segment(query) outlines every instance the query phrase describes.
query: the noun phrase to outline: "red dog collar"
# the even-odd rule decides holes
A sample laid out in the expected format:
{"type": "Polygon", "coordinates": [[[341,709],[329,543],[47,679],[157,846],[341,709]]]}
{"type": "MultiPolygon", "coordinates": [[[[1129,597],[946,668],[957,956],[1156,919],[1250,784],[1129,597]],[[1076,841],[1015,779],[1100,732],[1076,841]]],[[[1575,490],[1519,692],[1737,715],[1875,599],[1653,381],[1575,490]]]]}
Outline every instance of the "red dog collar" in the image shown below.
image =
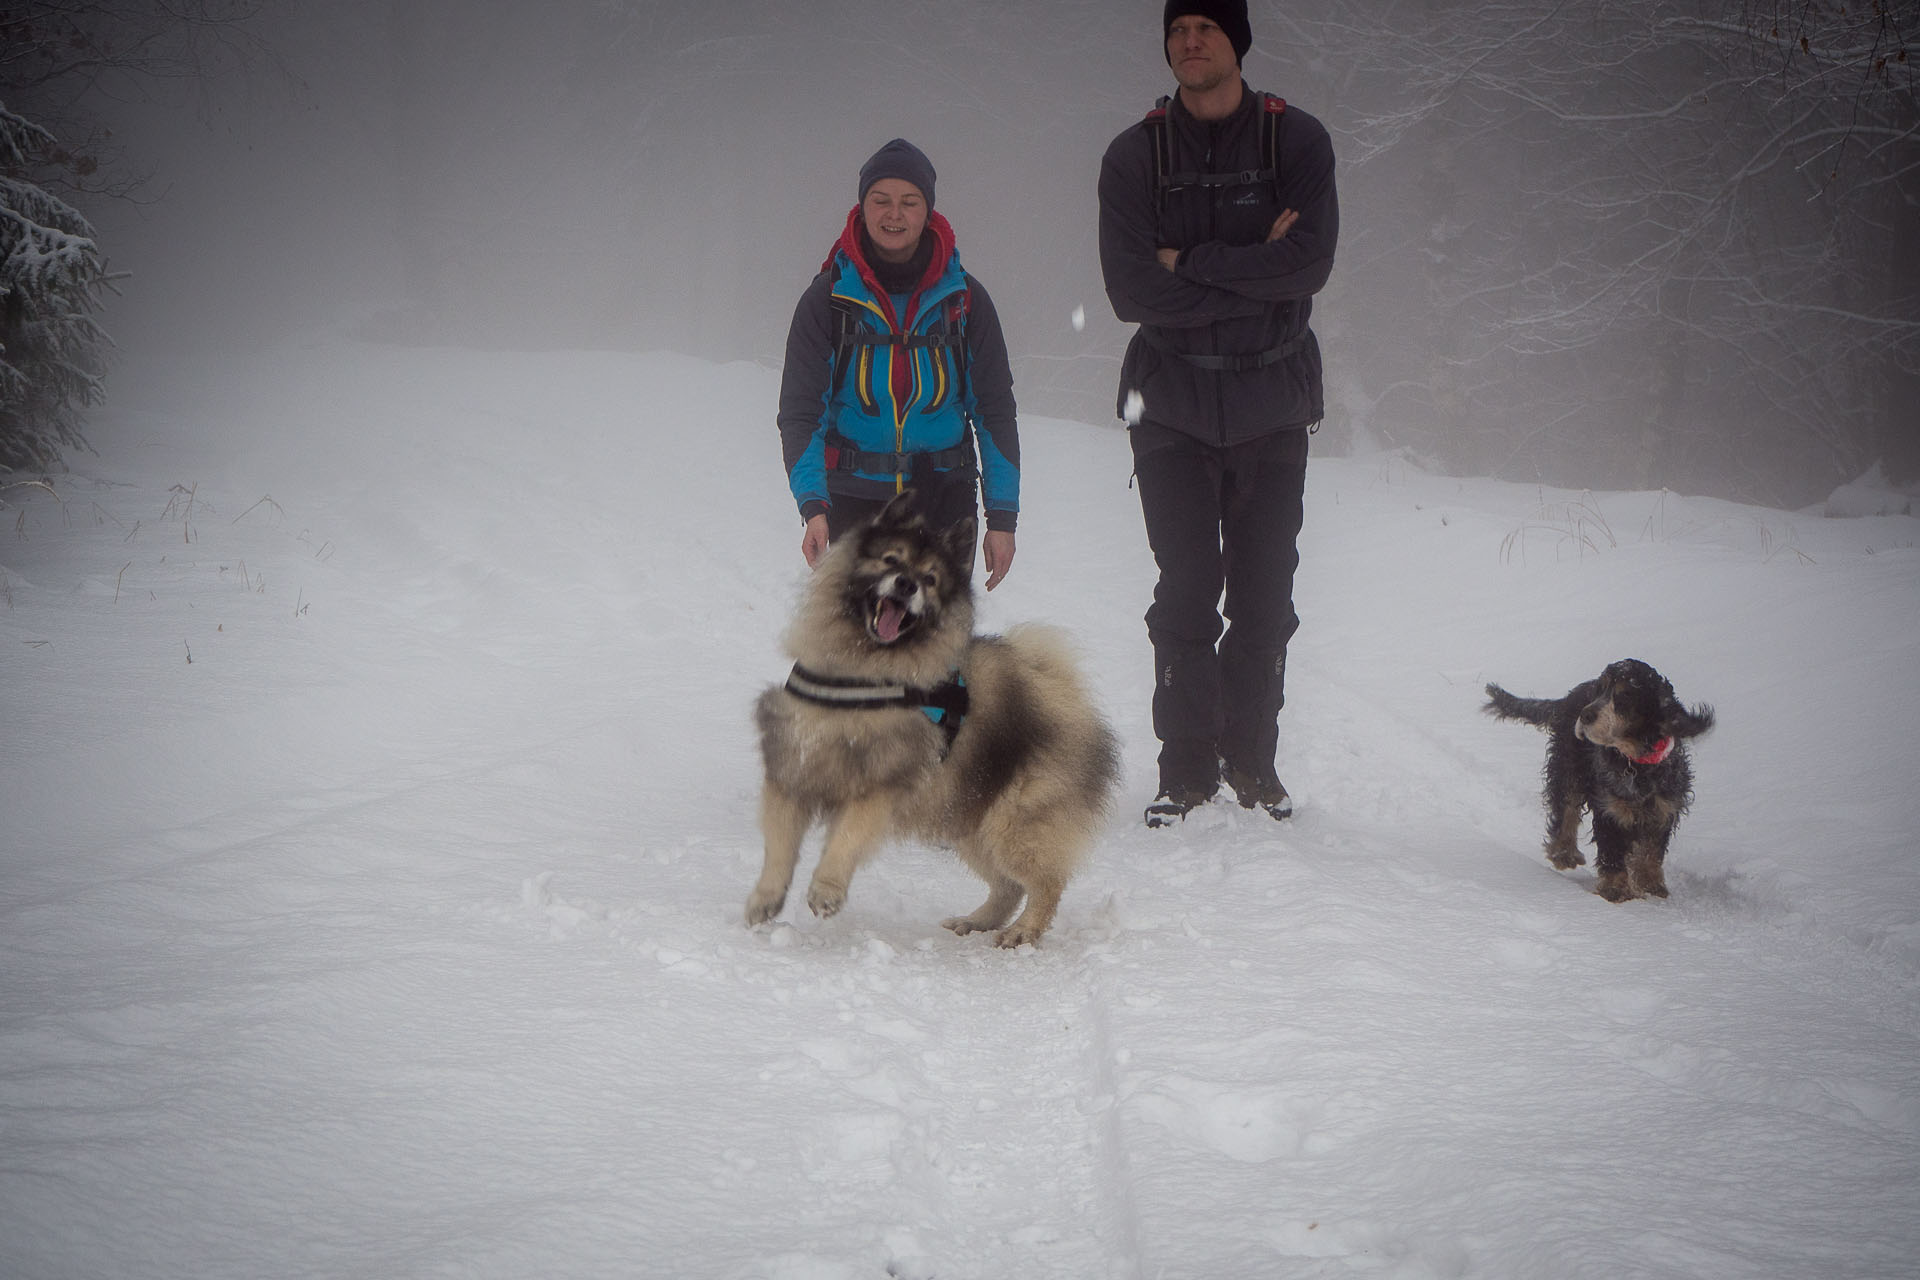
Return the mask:
{"type": "Polygon", "coordinates": [[[1647,755],[1640,757],[1630,757],[1633,763],[1644,765],[1657,765],[1665,761],[1671,753],[1675,744],[1674,739],[1669,736],[1660,740],[1647,755]]]}

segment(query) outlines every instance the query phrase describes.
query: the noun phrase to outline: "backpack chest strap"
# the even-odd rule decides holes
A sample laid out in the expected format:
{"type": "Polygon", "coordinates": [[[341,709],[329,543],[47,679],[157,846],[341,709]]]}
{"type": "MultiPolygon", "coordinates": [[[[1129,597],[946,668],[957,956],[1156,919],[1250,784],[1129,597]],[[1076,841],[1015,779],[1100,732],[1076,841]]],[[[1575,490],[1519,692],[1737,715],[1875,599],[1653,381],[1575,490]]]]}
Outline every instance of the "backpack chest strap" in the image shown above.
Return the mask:
{"type": "Polygon", "coordinates": [[[1277,169],[1267,168],[1225,172],[1207,172],[1185,171],[1167,173],[1158,175],[1158,181],[1164,189],[1173,189],[1190,186],[1213,187],[1223,187],[1273,182],[1277,176],[1277,169]]]}
{"type": "Polygon", "coordinates": [[[1171,98],[1162,96],[1146,117],[1154,162],[1154,186],[1157,200],[1163,206],[1170,191],[1190,187],[1213,188],[1273,183],[1278,194],[1279,164],[1278,139],[1286,108],[1285,99],[1264,92],[1259,96],[1263,109],[1260,122],[1262,167],[1217,173],[1174,169],[1168,114],[1171,98]]]}
{"type": "Polygon", "coordinates": [[[945,349],[962,347],[965,341],[965,334],[956,332],[907,333],[879,332],[862,328],[852,328],[843,339],[850,345],[863,346],[887,346],[914,349],[945,349]]]}

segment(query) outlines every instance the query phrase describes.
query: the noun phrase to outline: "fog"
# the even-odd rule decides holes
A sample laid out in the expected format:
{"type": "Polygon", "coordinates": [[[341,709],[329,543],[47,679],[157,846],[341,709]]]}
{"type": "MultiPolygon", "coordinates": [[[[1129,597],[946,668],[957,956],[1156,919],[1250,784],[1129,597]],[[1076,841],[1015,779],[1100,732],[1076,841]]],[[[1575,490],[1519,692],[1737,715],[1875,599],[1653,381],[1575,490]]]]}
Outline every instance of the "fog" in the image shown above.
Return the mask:
{"type": "Polygon", "coordinates": [[[271,14],[261,33],[282,63],[144,110],[131,146],[155,171],[164,196],[151,206],[103,208],[95,217],[118,265],[132,273],[110,321],[130,360],[151,343],[264,341],[316,323],[347,323],[384,340],[512,347],[668,348],[717,359],[778,360],[793,305],[841,230],[862,160],[889,137],[907,136],[928,152],[939,170],[938,207],[954,223],[964,260],[997,298],[1015,351],[1027,354],[1022,399],[1037,408],[1062,381],[1045,367],[1083,357],[1109,366],[1082,380],[1109,402],[1123,331],[1106,310],[1095,249],[1094,181],[1106,142],[1171,86],[1157,55],[1157,15],[1120,24],[1107,9],[1088,6],[1082,40],[1035,50],[1035,16],[919,5],[739,6],[701,21],[639,5],[560,4],[532,13],[506,4],[345,4],[326,15],[271,14]],[[1083,334],[1068,325],[1077,305],[1090,320],[1083,334]]]}
{"type": "MultiPolygon", "coordinates": [[[[777,363],[792,307],[855,202],[858,165],[885,140],[905,135],[931,155],[964,262],[994,295],[1008,333],[1023,410],[1111,424],[1118,359],[1128,334],[1107,308],[1097,264],[1095,180],[1106,143],[1171,88],[1150,3],[739,3],[702,10],[621,0],[515,5],[498,0],[354,0],[327,6],[269,5],[252,24],[256,54],[204,81],[148,85],[141,101],[101,107],[149,182],[140,200],[88,207],[114,267],[129,273],[102,318],[118,345],[117,405],[194,390],[221,353],[329,328],[375,342],[491,348],[669,349],[709,358],[777,363]]],[[[1577,486],[1671,488],[1791,506],[1813,501],[1878,460],[1910,474],[1920,421],[1920,189],[1911,62],[1864,94],[1843,61],[1805,66],[1753,34],[1688,26],[1691,4],[1603,4],[1570,19],[1551,5],[1389,4],[1357,19],[1322,1],[1255,5],[1246,79],[1326,121],[1341,161],[1342,241],[1333,281],[1315,305],[1330,392],[1322,451],[1397,449],[1430,469],[1577,486]],[[1831,142],[1834,117],[1872,123],[1873,146],[1831,142]]],[[[1894,27],[1920,7],[1891,5],[1894,27]]]]}

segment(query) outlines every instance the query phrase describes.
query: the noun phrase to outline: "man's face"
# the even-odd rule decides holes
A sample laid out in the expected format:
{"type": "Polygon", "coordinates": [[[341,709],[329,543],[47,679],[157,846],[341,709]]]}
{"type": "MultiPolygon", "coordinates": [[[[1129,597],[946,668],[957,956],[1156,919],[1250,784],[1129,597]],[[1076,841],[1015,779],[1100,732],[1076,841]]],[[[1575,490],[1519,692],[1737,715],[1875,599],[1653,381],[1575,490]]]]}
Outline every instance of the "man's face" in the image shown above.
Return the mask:
{"type": "Polygon", "coordinates": [[[1176,18],[1169,28],[1167,38],[1167,57],[1179,84],[1189,91],[1206,92],[1221,86],[1239,75],[1238,61],[1229,38],[1217,23],[1200,15],[1185,15],[1176,18]]]}

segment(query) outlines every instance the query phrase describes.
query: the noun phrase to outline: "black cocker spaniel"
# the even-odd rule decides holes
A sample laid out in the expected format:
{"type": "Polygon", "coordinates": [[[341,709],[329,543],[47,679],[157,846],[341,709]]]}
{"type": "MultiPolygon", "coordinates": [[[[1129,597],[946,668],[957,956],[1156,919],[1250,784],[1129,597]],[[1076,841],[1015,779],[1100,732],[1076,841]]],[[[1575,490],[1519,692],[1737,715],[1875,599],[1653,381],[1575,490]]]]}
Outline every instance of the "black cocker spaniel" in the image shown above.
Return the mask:
{"type": "Polygon", "coordinates": [[[1590,811],[1597,850],[1598,893],[1613,903],[1644,895],[1667,897],[1664,862],[1674,828],[1692,800],[1692,775],[1686,741],[1713,728],[1714,710],[1703,704],[1690,709],[1680,704],[1669,682],[1645,662],[1629,659],[1610,664],[1597,679],[1583,683],[1557,699],[1521,698],[1494,684],[1487,684],[1487,714],[1540,726],[1550,734],[1545,766],[1545,801],[1549,812],[1545,852],[1553,866],[1565,870],[1585,864],[1577,839],[1582,810],[1590,811]]]}

